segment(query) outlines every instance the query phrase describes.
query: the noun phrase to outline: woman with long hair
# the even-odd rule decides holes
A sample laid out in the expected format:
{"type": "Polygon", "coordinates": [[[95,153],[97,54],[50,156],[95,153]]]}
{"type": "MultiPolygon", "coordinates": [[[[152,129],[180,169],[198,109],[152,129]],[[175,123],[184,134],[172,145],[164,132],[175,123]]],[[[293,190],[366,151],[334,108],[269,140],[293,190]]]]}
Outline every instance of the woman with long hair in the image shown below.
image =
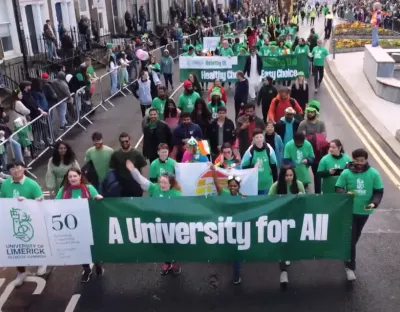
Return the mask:
{"type": "Polygon", "coordinates": [[[212,119],[212,116],[205,102],[202,98],[198,98],[195,102],[193,110],[191,114],[191,121],[195,123],[201,128],[203,136],[203,139],[206,139],[209,126],[212,119]]]}
{"type": "MultiPolygon", "coordinates": [[[[104,197],[98,193],[95,187],[89,184],[87,180],[82,174],[81,170],[77,168],[71,168],[67,170],[65,176],[65,180],[62,187],[58,191],[55,199],[75,199],[80,198],[101,200],[104,197]]],[[[88,283],[92,275],[92,270],[89,264],[83,264],[83,270],[81,278],[81,283],[88,283]]],[[[95,268],[97,276],[103,276],[104,270],[100,263],[95,263],[95,268]]]]}
{"type": "Polygon", "coordinates": [[[334,138],[330,143],[328,154],[326,155],[320,160],[317,171],[317,178],[322,179],[322,190],[324,194],[329,193],[335,193],[335,185],[340,175],[346,167],[348,163],[352,161],[351,157],[345,153],[343,146],[340,140],[334,138]]]}
{"type": "Polygon", "coordinates": [[[269,120],[266,124],[265,133],[264,138],[265,136],[265,142],[269,144],[272,147],[275,152],[276,157],[277,161],[277,165],[278,169],[280,168],[283,160],[284,148],[283,142],[281,138],[275,131],[275,127],[274,122],[270,121],[269,120]]]}
{"type": "MultiPolygon", "coordinates": [[[[214,165],[210,164],[210,170],[212,171],[213,181],[219,196],[241,196],[242,198],[246,197],[240,193],[241,180],[240,177],[232,175],[227,178],[227,188],[222,187],[220,183],[218,175],[216,169],[214,165]]],[[[241,267],[241,263],[238,261],[233,261],[233,285],[237,285],[241,283],[240,271],[241,267]]]]}
{"type": "Polygon", "coordinates": [[[43,111],[47,112],[49,108],[48,106],[49,106],[46,98],[43,92],[42,86],[43,84],[41,79],[37,78],[36,78],[32,80],[31,91],[32,96],[36,102],[38,107],[43,111]]]}
{"type": "Polygon", "coordinates": [[[116,92],[117,94],[118,75],[118,67],[115,61],[115,57],[114,54],[111,54],[109,60],[110,73],[111,81],[111,95],[114,95],[116,92]]]}
{"type": "MultiPolygon", "coordinates": [[[[297,180],[295,170],[291,167],[282,167],[280,170],[277,182],[274,183],[271,187],[268,195],[276,195],[297,194],[304,194],[305,190],[304,186],[301,181],[297,180]]],[[[287,269],[290,264],[290,261],[281,261],[279,264],[281,272],[280,277],[280,281],[281,285],[286,285],[288,282],[288,276],[287,269]]]]}
{"type": "Polygon", "coordinates": [[[201,85],[197,76],[195,73],[190,73],[188,77],[188,79],[192,84],[193,90],[199,94],[201,98],[203,91],[201,85]]]}
{"type": "Polygon", "coordinates": [[[75,154],[72,149],[68,144],[64,142],[58,141],[55,145],[53,151],[53,155],[49,160],[46,175],[46,185],[49,190],[55,195],[59,189],[62,185],[65,179],[66,174],[71,168],[79,169],[80,167],[76,159],[75,154]]]}
{"type": "MultiPolygon", "coordinates": [[[[139,171],[130,160],[126,160],[126,167],[129,171],[136,182],[141,186],[142,190],[147,192],[150,197],[155,197],[164,198],[168,199],[172,197],[181,197],[182,193],[181,188],[174,175],[170,173],[165,173],[159,176],[158,183],[153,183],[141,175],[139,171]]],[[[175,275],[179,275],[181,272],[181,268],[177,263],[168,261],[163,264],[160,271],[160,275],[167,275],[170,271],[175,275]]]]}
{"type": "Polygon", "coordinates": [[[168,99],[165,106],[164,107],[163,117],[165,122],[167,123],[170,128],[172,132],[177,126],[180,120],[181,110],[177,108],[176,104],[173,98],[168,98],[168,99]]]}

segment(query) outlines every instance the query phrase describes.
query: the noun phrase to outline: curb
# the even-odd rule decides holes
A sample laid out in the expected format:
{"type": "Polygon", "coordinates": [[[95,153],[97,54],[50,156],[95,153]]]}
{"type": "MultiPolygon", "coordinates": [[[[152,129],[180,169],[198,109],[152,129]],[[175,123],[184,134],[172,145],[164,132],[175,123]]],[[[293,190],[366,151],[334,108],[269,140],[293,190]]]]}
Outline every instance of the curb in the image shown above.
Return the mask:
{"type": "Polygon", "coordinates": [[[346,81],[338,70],[335,64],[333,59],[328,59],[327,63],[332,74],[335,79],[343,90],[370,125],[378,134],[381,138],[396,155],[400,158],[400,134],[397,139],[396,137],[400,130],[400,129],[396,131],[396,136],[388,131],[384,126],[384,125],[373,113],[368,107],[355,93],[350,85],[346,81]]]}

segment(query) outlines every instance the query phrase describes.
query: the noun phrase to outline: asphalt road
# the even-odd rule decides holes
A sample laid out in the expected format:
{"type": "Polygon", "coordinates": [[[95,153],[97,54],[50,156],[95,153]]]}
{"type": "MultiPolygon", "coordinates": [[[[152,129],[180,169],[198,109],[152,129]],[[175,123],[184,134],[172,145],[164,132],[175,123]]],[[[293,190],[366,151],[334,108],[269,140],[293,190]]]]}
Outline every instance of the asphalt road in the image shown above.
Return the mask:
{"type": "MultiPolygon", "coordinates": [[[[9,298],[5,297],[6,287],[16,275],[12,268],[0,272],[0,311],[13,312],[38,312],[49,311],[53,312],[148,311],[238,311],[304,311],[393,312],[399,310],[400,302],[400,274],[398,268],[400,256],[400,214],[396,204],[400,199],[397,185],[389,177],[399,165],[399,161],[358,112],[327,70],[326,80],[315,98],[321,102],[321,118],[325,121],[329,139],[340,138],[348,152],[360,147],[364,147],[366,142],[372,146],[371,151],[371,165],[379,170],[384,181],[385,193],[381,206],[369,220],[357,248],[358,256],[357,282],[351,287],[346,282],[343,264],[338,261],[301,261],[293,263],[289,270],[289,287],[284,291],[280,290],[278,264],[253,263],[243,264],[242,283],[239,287],[231,284],[232,272],[231,264],[207,263],[182,263],[182,276],[160,276],[158,263],[132,264],[105,264],[106,273],[101,279],[93,278],[88,284],[82,285],[79,281],[81,271],[79,267],[54,267],[45,278],[47,284],[40,295],[32,295],[36,285],[29,281],[19,289],[13,290],[9,298]],[[388,163],[388,159],[394,162],[392,169],[385,170],[381,167],[388,163]],[[353,114],[363,127],[357,125],[353,114]]],[[[133,144],[141,137],[140,121],[140,111],[136,100],[129,96],[115,101],[115,107],[104,113],[96,115],[94,125],[70,142],[82,162],[85,150],[91,145],[90,136],[93,131],[103,131],[107,145],[118,148],[118,133],[125,131],[131,134],[133,144]]],[[[233,113],[233,89],[228,89],[228,112],[233,113]]],[[[303,29],[300,35],[306,35],[309,30],[303,29]]],[[[317,31],[323,26],[318,22],[317,31]]],[[[312,95],[314,86],[310,83],[312,95]]],[[[40,169],[37,173],[41,180],[40,169]]]]}

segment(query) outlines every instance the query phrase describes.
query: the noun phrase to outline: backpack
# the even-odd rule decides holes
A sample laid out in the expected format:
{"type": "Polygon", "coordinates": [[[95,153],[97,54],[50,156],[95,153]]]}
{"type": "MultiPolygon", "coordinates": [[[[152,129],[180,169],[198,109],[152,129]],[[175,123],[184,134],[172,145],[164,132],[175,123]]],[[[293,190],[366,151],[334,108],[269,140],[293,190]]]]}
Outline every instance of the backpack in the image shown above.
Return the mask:
{"type": "Polygon", "coordinates": [[[305,138],[311,143],[315,156],[314,163],[318,164],[323,157],[328,153],[330,143],[326,139],[322,134],[318,133],[317,134],[309,135],[305,138]]]}
{"type": "MultiPolygon", "coordinates": [[[[252,145],[252,148],[251,146],[249,153],[250,151],[250,155],[249,164],[250,168],[252,168],[255,166],[252,163],[252,162],[254,155],[254,145],[252,145]]],[[[265,147],[268,159],[269,165],[271,165],[270,156],[270,148],[268,144],[264,143],[264,147],[265,147]]]]}
{"type": "MultiPolygon", "coordinates": [[[[292,108],[295,108],[296,103],[295,99],[294,99],[290,97],[289,100],[289,102],[292,108]]],[[[277,98],[275,98],[275,113],[276,115],[276,111],[279,103],[279,99],[277,98]]]]}

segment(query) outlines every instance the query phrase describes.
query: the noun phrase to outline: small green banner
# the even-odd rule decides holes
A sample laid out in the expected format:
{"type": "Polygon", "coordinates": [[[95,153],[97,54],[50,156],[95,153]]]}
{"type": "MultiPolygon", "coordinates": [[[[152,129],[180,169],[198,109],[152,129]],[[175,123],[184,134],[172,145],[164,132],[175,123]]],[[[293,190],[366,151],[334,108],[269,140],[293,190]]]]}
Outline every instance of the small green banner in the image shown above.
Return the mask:
{"type": "Polygon", "coordinates": [[[320,195],[251,196],[246,198],[226,196],[188,197],[166,199],[160,198],[131,198],[106,199],[99,201],[89,200],[89,204],[94,242],[92,249],[93,262],[159,262],[168,261],[221,262],[238,260],[243,261],[257,261],[272,262],[284,260],[327,259],[348,260],[350,255],[353,196],[345,194],[327,194],[320,195]]]}
{"type": "MultiPolygon", "coordinates": [[[[224,57],[214,56],[198,57],[180,56],[179,60],[180,72],[180,78],[181,82],[187,79],[190,73],[195,73],[198,78],[201,82],[212,82],[217,78],[223,81],[232,82],[236,81],[236,72],[240,70],[243,71],[245,66],[247,56],[224,57]]],[[[278,81],[288,80],[292,80],[296,79],[298,72],[303,72],[307,78],[309,75],[309,60],[306,53],[296,54],[278,56],[262,56],[261,58],[263,63],[261,77],[264,78],[269,76],[278,81]]]]}

